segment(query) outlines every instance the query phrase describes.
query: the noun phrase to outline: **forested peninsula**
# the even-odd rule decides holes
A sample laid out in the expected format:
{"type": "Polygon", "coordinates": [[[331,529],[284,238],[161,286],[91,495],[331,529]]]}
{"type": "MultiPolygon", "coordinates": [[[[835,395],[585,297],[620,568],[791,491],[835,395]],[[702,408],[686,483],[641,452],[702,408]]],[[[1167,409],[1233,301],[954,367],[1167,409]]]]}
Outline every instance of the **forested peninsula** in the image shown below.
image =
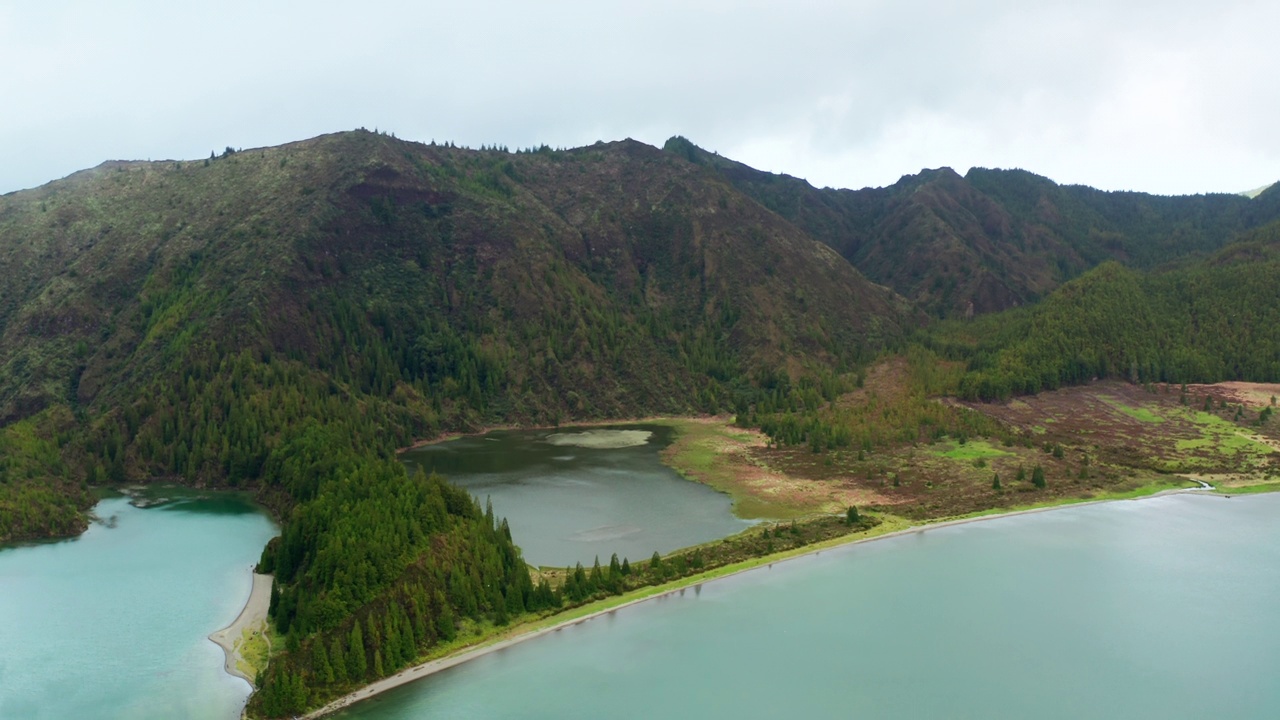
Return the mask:
{"type": "Polygon", "coordinates": [[[927,171],[886,188],[838,191],[752,170],[674,137],[662,150],[629,140],[567,150],[452,147],[357,130],[271,148],[226,151],[198,161],[112,162],[0,200],[0,542],[71,535],[83,530],[97,488],[148,482],[249,490],[280,519],[283,534],[264,549],[258,571],[275,575],[270,614],[280,645],[249,704],[252,715],[294,715],[465,640],[458,635],[875,525],[890,517],[928,519],[1169,486],[1184,474],[1233,474],[1241,487],[1268,487],[1276,478],[1274,398],[1214,382],[1279,383],[1280,191],[1172,198],[1063,186],[1022,171],[927,171]],[[721,424],[686,428],[672,465],[739,498],[758,498],[771,478],[786,476],[793,494],[770,492],[772,517],[798,518],[793,525],[769,524],[718,546],[558,573],[531,573],[503,520],[442,477],[409,473],[395,453],[418,440],[495,425],[541,426],[653,416],[724,416],[721,424]],[[1112,428],[1109,440],[1071,425],[1083,417],[1112,428]]]}

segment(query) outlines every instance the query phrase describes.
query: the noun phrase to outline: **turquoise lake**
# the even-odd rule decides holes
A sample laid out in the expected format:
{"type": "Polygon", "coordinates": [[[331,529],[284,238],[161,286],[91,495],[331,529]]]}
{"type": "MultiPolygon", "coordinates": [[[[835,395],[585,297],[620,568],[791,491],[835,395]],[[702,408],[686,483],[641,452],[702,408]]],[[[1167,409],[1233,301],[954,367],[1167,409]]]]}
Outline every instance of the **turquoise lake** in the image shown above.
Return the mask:
{"type": "MultiPolygon", "coordinates": [[[[380,696],[333,717],[343,720],[425,720],[463,718],[843,717],[854,718],[1280,718],[1280,495],[1226,498],[1178,495],[1062,509],[930,530],[820,553],[696,587],[552,633],[380,696]]],[[[103,519],[77,540],[0,548],[0,719],[181,718],[232,720],[238,716],[249,686],[223,672],[221,651],[205,637],[234,618],[248,594],[250,568],[276,529],[267,517],[236,497],[217,496],[140,510],[123,499],[106,499],[95,509],[103,519]]]]}
{"type": "Polygon", "coordinates": [[[567,428],[558,430],[500,431],[430,445],[404,454],[403,459],[410,467],[437,472],[469,491],[482,503],[491,500],[497,515],[508,518],[514,540],[521,548],[525,561],[535,565],[570,566],[579,561],[589,567],[597,556],[606,566],[612,553],[634,560],[647,559],[655,552],[665,553],[738,533],[752,524],[733,515],[731,498],[704,485],[684,479],[660,461],[659,451],[671,441],[674,430],[661,425],[627,425],[610,428],[567,428]]]}
{"type": "Polygon", "coordinates": [[[496,653],[354,706],[334,717],[343,720],[416,720],[467,718],[946,718],[1280,718],[1280,495],[1229,498],[1179,495],[1062,509],[944,528],[834,550],[691,588],[677,595],[627,608],[496,653]]]}
{"type": "Polygon", "coordinates": [[[0,548],[0,718],[7,720],[127,719],[132,720],[230,720],[238,717],[250,690],[248,683],[224,673],[224,652],[206,637],[234,620],[250,593],[251,569],[276,528],[268,517],[239,496],[219,495],[202,498],[176,489],[185,499],[146,509],[135,507],[125,498],[104,499],[96,507],[97,521],[78,539],[0,548]]]}

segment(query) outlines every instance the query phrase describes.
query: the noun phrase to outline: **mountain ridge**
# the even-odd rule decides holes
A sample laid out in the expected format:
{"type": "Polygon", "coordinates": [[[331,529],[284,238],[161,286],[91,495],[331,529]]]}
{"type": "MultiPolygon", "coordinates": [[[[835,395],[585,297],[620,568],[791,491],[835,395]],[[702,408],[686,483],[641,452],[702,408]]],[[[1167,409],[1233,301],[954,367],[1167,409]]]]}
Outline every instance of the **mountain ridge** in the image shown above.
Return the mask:
{"type": "Polygon", "coordinates": [[[839,252],[870,279],[891,287],[935,316],[954,317],[1001,310],[1036,301],[1061,284],[1108,259],[1146,267],[1177,258],[1210,253],[1234,240],[1239,234],[1280,218],[1280,206],[1265,192],[1258,201],[1231,194],[1164,196],[1130,192],[1109,192],[1078,185],[1062,185],[1028,171],[972,168],[963,176],[946,167],[904,176],[891,186],[858,190],[816,188],[800,178],[759,171],[702,149],[676,135],[663,148],[711,170],[839,252]]]}
{"type": "MultiPolygon", "coordinates": [[[[193,162],[114,163],[0,200],[0,423],[56,418],[62,441],[56,474],[87,483],[176,477],[188,483],[254,483],[280,432],[303,415],[259,417],[265,408],[235,408],[247,383],[271,393],[268,376],[373,405],[395,442],[498,422],[550,424],[560,420],[731,410],[768,386],[845,367],[904,338],[922,319],[902,298],[866,279],[830,250],[721,181],[709,182],[696,167],[638,142],[618,142],[563,152],[506,153],[421,145],[367,132],[351,132],[193,162]],[[188,416],[192,404],[209,406],[199,417],[188,416]]],[[[53,483],[48,463],[8,471],[53,483]]]]}

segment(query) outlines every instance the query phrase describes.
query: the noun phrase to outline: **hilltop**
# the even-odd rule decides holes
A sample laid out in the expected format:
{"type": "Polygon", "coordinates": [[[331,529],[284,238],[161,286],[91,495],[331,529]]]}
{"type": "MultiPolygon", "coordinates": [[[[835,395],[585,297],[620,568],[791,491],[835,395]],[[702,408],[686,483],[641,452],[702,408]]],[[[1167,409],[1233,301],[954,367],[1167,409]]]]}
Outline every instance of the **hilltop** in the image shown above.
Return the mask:
{"type": "Polygon", "coordinates": [[[998,311],[1035,302],[1065,282],[1110,259],[1145,270],[1175,259],[1208,255],[1245,233],[1280,218],[1280,188],[1273,186],[1253,199],[1240,195],[1222,194],[1167,197],[1134,192],[1106,192],[1083,186],[1065,186],[1026,171],[973,168],[963,177],[948,167],[905,176],[893,186],[858,190],[817,188],[798,178],[760,171],[699,148],[683,137],[668,140],[665,150],[703,166],[835,250],[869,278],[890,287],[936,317],[956,317],[998,311]]]}

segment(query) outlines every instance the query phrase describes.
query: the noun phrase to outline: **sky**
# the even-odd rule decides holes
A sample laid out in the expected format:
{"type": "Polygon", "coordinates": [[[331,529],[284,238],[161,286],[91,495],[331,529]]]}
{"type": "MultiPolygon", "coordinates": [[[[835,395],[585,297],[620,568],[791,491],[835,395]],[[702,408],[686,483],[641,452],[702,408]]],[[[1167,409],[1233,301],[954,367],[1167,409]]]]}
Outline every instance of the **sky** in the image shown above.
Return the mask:
{"type": "Polygon", "coordinates": [[[0,0],[0,193],[33,187],[110,159],[198,159],[223,149],[268,146],[359,127],[389,131],[404,139],[478,145],[570,147],[629,137],[659,146],[673,134],[757,168],[802,177],[819,187],[884,186],[924,168],[1018,167],[1067,183],[1167,194],[1245,191],[1280,180],[1280,52],[1276,44],[1280,2],[1077,0],[763,2],[718,0],[445,2],[349,1],[0,0]]]}

